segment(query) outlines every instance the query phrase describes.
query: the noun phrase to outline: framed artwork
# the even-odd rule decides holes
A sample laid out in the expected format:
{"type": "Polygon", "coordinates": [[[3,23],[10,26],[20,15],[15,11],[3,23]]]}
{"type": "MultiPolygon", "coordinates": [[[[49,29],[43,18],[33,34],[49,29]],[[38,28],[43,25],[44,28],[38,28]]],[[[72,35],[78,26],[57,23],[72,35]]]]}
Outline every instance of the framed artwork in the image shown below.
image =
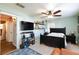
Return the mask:
{"type": "Polygon", "coordinates": [[[77,30],[78,28],[78,34],[79,32],[79,24],[78,26],[77,30]]]}
{"type": "Polygon", "coordinates": [[[78,17],[78,25],[79,23],[79,15],[78,17]]]}

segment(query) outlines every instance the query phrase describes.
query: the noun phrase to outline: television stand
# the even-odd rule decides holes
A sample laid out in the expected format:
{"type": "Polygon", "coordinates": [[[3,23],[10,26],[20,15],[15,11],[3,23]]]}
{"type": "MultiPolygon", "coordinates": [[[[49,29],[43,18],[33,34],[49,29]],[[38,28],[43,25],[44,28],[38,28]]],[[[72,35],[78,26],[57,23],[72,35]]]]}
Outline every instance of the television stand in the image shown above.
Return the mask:
{"type": "Polygon", "coordinates": [[[32,45],[36,43],[35,42],[34,33],[32,32],[23,32],[21,33],[22,35],[22,40],[21,38],[22,44],[21,42],[20,48],[25,48],[30,46],[31,43],[32,45]]]}

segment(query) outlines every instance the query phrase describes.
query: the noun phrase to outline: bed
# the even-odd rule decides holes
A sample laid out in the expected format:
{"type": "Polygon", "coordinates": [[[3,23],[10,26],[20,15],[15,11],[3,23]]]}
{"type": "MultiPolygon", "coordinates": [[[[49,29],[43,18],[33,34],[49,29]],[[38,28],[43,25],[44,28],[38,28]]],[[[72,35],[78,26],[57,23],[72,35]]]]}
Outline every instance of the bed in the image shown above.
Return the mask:
{"type": "MultiPolygon", "coordinates": [[[[49,34],[53,32],[54,33],[60,33],[64,34],[64,37],[59,37],[46,34],[48,35],[40,35],[40,44],[44,44],[52,47],[61,48],[65,48],[65,43],[66,45],[65,41],[66,41],[65,37],[66,33],[66,28],[50,28],[50,33],[49,34]]],[[[61,36],[61,35],[60,34],[60,36],[61,36]]]]}

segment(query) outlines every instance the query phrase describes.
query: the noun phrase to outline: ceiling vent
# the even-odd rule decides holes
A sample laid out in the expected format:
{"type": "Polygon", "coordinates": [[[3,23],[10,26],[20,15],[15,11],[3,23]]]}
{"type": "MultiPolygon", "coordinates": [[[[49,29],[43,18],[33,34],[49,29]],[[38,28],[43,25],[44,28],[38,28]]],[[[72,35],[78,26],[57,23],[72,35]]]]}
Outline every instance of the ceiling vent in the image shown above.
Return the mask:
{"type": "Polygon", "coordinates": [[[18,3],[16,3],[16,5],[22,8],[25,8],[22,4],[18,3]]]}

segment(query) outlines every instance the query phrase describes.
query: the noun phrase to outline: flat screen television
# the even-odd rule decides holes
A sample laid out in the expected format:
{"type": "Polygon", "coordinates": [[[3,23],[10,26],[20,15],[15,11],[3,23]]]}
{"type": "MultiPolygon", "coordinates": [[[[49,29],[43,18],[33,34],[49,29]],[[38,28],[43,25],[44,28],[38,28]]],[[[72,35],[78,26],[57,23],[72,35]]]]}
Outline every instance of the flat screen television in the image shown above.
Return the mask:
{"type": "Polygon", "coordinates": [[[31,22],[21,21],[21,30],[33,30],[34,28],[34,23],[31,22]]]}

